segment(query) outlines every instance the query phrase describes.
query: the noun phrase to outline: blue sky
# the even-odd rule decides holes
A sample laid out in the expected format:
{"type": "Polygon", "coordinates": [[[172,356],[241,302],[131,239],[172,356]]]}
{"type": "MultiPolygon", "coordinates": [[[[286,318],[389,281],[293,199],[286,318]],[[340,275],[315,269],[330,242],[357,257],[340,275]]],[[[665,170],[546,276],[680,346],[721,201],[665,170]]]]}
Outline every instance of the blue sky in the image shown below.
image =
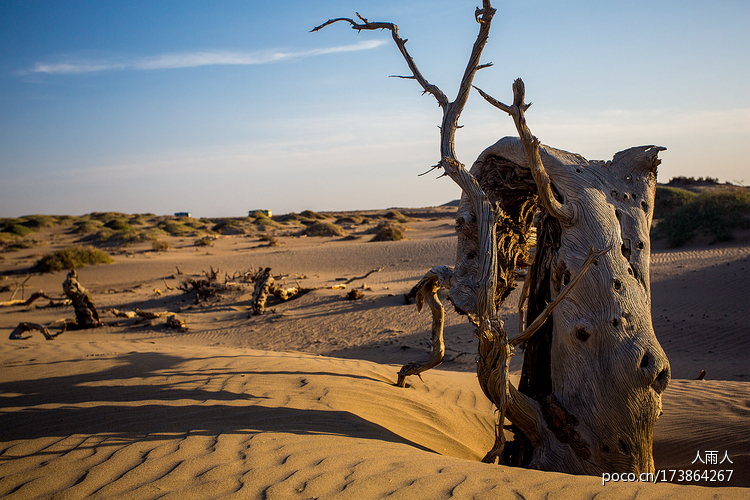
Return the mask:
{"type": "MultiPolygon", "coordinates": [[[[81,214],[96,211],[166,214],[189,210],[196,216],[239,216],[254,208],[270,208],[276,213],[438,205],[459,197],[459,189],[447,178],[417,177],[439,160],[440,108],[412,81],[388,77],[409,72],[388,32],[355,32],[342,23],[312,34],[310,29],[332,17],[354,17],[357,11],[372,21],[394,21],[423,75],[453,99],[478,29],[473,14],[479,0],[237,1],[69,1],[1,0],[0,5],[0,217],[30,214],[81,214]]],[[[750,183],[750,170],[744,149],[750,142],[750,3],[746,0],[609,2],[536,0],[494,1],[497,11],[483,59],[495,65],[478,73],[475,84],[500,100],[510,101],[512,80],[523,77],[532,106],[526,115],[532,131],[543,143],[596,159],[610,159],[615,152],[644,143],[666,146],[658,179],[663,182],[677,175],[718,177],[722,181],[750,183]]],[[[512,121],[473,93],[463,114],[457,140],[458,159],[469,166],[481,151],[503,136],[516,134],[512,121]]]]}

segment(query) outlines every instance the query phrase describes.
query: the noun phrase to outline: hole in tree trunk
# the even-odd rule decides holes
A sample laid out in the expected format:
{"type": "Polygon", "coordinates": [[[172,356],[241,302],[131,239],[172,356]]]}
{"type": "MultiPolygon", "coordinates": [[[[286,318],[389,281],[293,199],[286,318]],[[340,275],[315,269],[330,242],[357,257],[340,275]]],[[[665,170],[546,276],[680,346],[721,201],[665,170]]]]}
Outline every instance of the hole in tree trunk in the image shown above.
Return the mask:
{"type": "Polygon", "coordinates": [[[641,361],[640,366],[641,368],[645,368],[648,366],[650,359],[649,354],[647,353],[645,353],[641,361]]]}
{"type": "Polygon", "coordinates": [[[622,282],[618,279],[614,279],[613,282],[613,283],[615,290],[621,290],[622,286],[622,282]]]}
{"type": "Polygon", "coordinates": [[[621,450],[624,454],[629,454],[629,447],[625,441],[621,438],[619,438],[618,442],[621,450]]]}
{"type": "Polygon", "coordinates": [[[642,209],[646,212],[648,212],[648,204],[646,202],[642,201],[641,204],[642,209]]]}
{"type": "Polygon", "coordinates": [[[580,341],[584,342],[590,337],[590,333],[585,330],[584,328],[581,328],[576,331],[576,336],[580,341]]]}

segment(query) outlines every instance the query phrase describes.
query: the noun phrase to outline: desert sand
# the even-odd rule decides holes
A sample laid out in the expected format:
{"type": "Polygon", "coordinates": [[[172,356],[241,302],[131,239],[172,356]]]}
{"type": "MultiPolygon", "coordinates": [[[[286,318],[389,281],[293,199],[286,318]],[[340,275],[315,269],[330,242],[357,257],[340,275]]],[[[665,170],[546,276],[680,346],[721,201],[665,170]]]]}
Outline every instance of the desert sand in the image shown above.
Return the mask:
{"type": "MultiPolygon", "coordinates": [[[[266,498],[409,498],[750,498],[750,261],[750,241],[744,236],[731,243],[707,245],[703,241],[677,250],[654,246],[651,266],[654,329],[671,362],[672,380],[663,398],[664,413],[656,425],[654,451],[657,471],[666,471],[657,483],[603,483],[601,478],[518,469],[480,463],[493,442],[494,412],[475,379],[472,328],[446,304],[447,361],[401,389],[394,386],[400,365],[427,355],[430,314],[405,303],[403,295],[434,265],[452,265],[454,258],[453,208],[441,207],[412,213],[406,241],[371,242],[365,226],[348,228],[360,238],[278,236],[279,245],[267,246],[255,235],[222,236],[210,247],[197,247],[191,238],[165,237],[173,248],[155,253],[147,243],[134,245],[114,256],[114,263],[78,269],[79,281],[89,290],[106,325],[92,330],[67,331],[50,342],[37,332],[26,333],[26,340],[7,339],[19,321],[46,323],[73,315],[72,307],[48,307],[46,302],[0,308],[0,495],[4,498],[266,498]],[[238,273],[269,266],[280,281],[317,289],[285,303],[272,298],[264,315],[250,315],[251,283],[243,283],[238,273]],[[178,284],[213,268],[234,284],[226,292],[199,303],[178,284]],[[115,318],[110,309],[173,312],[188,325],[187,331],[168,329],[162,319],[115,318]],[[679,482],[669,470],[734,470],[729,481],[679,482]],[[694,459],[714,450],[725,463],[705,465],[694,459]],[[333,287],[382,266],[379,271],[342,289],[333,287]],[[344,300],[353,287],[363,293],[360,300],[344,300]],[[694,380],[702,369],[706,380],[694,380]]],[[[0,272],[19,282],[40,254],[69,245],[75,238],[56,227],[42,230],[43,245],[2,255],[0,272]]],[[[39,290],[60,297],[66,271],[30,277],[24,295],[39,290]]],[[[509,334],[518,331],[516,311],[520,286],[502,307],[509,334]]],[[[510,368],[515,381],[520,373],[521,351],[510,368]]]]}

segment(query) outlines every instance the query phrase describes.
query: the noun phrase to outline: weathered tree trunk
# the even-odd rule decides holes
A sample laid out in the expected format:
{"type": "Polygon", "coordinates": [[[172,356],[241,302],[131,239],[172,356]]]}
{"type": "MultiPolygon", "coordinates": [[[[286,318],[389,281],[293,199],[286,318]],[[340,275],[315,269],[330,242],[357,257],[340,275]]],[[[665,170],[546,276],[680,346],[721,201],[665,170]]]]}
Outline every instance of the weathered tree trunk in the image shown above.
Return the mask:
{"type": "Polygon", "coordinates": [[[100,319],[92,298],[88,291],[78,282],[77,275],[75,270],[71,270],[63,284],[63,290],[66,296],[71,300],[75,310],[77,328],[81,329],[97,327],[103,324],[100,319]]]}
{"type": "Polygon", "coordinates": [[[433,314],[433,348],[427,360],[407,364],[399,371],[397,384],[403,386],[408,375],[417,375],[443,362],[443,308],[436,296],[440,287],[449,288],[448,298],[459,313],[468,315],[479,337],[477,371],[481,388],[498,409],[495,447],[484,457],[487,462],[500,458],[501,463],[570,473],[599,475],[603,472],[653,472],[652,428],[661,411],[661,394],[670,380],[669,364],[653,332],[650,313],[649,260],[649,235],[654,199],[658,147],[648,146],[627,149],[608,162],[588,162],[582,156],[540,145],[526,125],[523,81],[515,81],[513,106],[507,106],[479,91],[487,101],[513,116],[520,138],[504,138],[481,154],[469,173],[455,157],[454,136],[476,71],[489,65],[478,64],[495,11],[488,0],[474,13],[480,28],[456,100],[452,102],[420,73],[393,23],[372,23],[360,16],[361,23],[347,18],[332,19],[312,31],[343,20],[357,30],[388,29],[412,72],[412,76],[443,108],[439,167],[463,190],[456,222],[458,245],[455,269],[436,267],[424,276],[415,293],[418,309],[427,301],[433,314]],[[497,314],[498,307],[514,288],[517,268],[528,260],[531,229],[536,214],[537,250],[527,278],[528,313],[524,333],[509,341],[497,314]],[[508,362],[517,346],[524,346],[524,365],[519,391],[508,382],[508,362]],[[514,426],[515,440],[506,447],[503,428],[506,416],[514,426]]]}
{"type": "MultiPolygon", "coordinates": [[[[651,146],[633,148],[619,153],[609,162],[588,161],[580,156],[543,146],[539,148],[542,161],[563,204],[572,207],[573,218],[561,223],[542,207],[537,226],[537,251],[529,276],[528,327],[580,272],[590,247],[612,249],[602,254],[552,311],[549,319],[524,344],[524,364],[519,390],[531,398],[535,413],[543,419],[545,431],[518,423],[526,419],[525,411],[510,402],[507,415],[522,436],[503,453],[503,462],[547,470],[593,474],[610,471],[653,472],[652,428],[661,411],[661,395],[670,380],[669,364],[653,332],[650,311],[649,260],[649,232],[652,215],[658,150],[664,149],[651,146]]],[[[519,138],[505,138],[483,152],[471,170],[478,179],[493,171],[500,177],[509,164],[525,167],[529,161],[519,138]]],[[[459,251],[450,296],[462,299],[462,309],[471,315],[475,307],[469,293],[455,294],[469,287],[476,236],[459,232],[459,251]],[[465,284],[458,276],[467,276],[465,284]]],[[[503,186],[483,185],[490,198],[505,198],[503,186]]],[[[487,393],[497,392],[489,375],[479,377],[487,393]]],[[[471,220],[470,208],[463,200],[458,213],[471,220]]],[[[487,359],[485,368],[489,373],[503,369],[487,359]]]]}

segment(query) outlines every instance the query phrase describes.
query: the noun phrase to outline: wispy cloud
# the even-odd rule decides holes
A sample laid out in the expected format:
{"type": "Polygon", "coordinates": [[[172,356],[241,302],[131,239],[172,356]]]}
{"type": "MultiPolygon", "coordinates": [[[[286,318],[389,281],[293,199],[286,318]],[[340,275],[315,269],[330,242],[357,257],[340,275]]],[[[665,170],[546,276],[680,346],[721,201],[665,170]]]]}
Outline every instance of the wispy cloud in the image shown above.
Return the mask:
{"type": "Polygon", "coordinates": [[[370,50],[388,42],[384,40],[369,40],[350,45],[311,49],[302,51],[291,51],[275,50],[246,52],[226,51],[213,51],[165,54],[142,58],[135,58],[127,60],[70,60],[55,62],[37,62],[34,68],[24,73],[67,74],[88,73],[108,71],[173,69],[215,65],[252,65],[267,64],[285,60],[310,57],[333,53],[370,50]]]}

